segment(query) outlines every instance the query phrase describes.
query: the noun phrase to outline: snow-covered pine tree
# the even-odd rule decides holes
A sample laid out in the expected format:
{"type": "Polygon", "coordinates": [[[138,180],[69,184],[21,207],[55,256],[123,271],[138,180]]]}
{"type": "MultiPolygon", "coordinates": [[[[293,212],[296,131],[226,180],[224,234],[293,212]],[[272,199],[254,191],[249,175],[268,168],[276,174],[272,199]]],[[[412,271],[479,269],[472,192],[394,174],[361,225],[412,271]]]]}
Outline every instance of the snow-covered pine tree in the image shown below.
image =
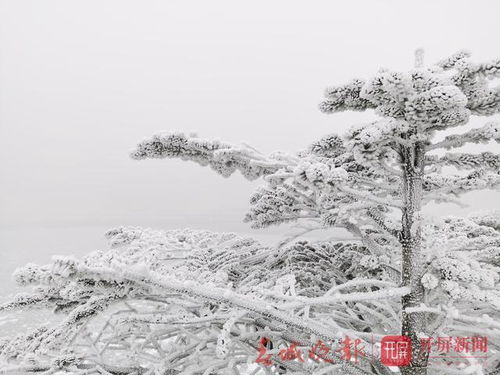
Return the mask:
{"type": "Polygon", "coordinates": [[[402,213],[400,229],[395,233],[401,245],[402,253],[402,285],[410,287],[411,293],[402,297],[402,334],[410,337],[413,344],[413,360],[410,366],[402,369],[402,374],[426,374],[427,357],[419,355],[420,349],[418,336],[425,326],[425,314],[410,310],[424,303],[425,293],[421,280],[426,268],[425,259],[422,248],[422,224],[421,207],[425,200],[447,201],[452,196],[475,189],[496,188],[500,186],[499,155],[490,153],[474,154],[448,154],[440,158],[430,154],[431,150],[456,148],[468,143],[488,142],[492,140],[500,142],[500,126],[496,123],[490,123],[465,133],[449,135],[441,142],[432,141],[437,132],[467,124],[471,115],[485,116],[500,112],[500,88],[488,86],[488,79],[500,78],[500,59],[481,64],[473,63],[466,52],[461,52],[442,61],[435,67],[428,69],[422,67],[423,51],[417,51],[415,69],[406,73],[383,70],[370,80],[357,79],[343,86],[339,86],[326,90],[326,100],[319,106],[324,113],[331,113],[347,110],[360,110],[373,109],[384,119],[351,131],[348,137],[358,162],[380,168],[383,160],[389,158],[389,172],[400,178],[400,190],[392,202],[398,202],[402,213]],[[442,176],[442,166],[452,166],[461,171],[468,171],[465,175],[442,176]]]}
{"type": "Polygon", "coordinates": [[[423,67],[423,51],[417,50],[415,68],[407,72],[396,72],[381,70],[370,80],[355,79],[345,85],[332,87],[326,90],[326,99],[319,105],[322,112],[329,113],[350,110],[360,111],[372,109],[382,118],[369,124],[353,128],[346,134],[344,144],[336,135],[324,138],[310,149],[311,156],[303,160],[294,160],[281,154],[275,154],[265,157],[247,147],[240,148],[218,143],[185,138],[181,135],[162,135],[141,143],[132,156],[139,159],[146,157],[179,157],[209,165],[225,177],[238,168],[248,178],[266,175],[270,187],[259,192],[251,199],[254,206],[247,217],[256,227],[290,220],[319,217],[323,222],[342,227],[365,237],[365,244],[371,248],[376,244],[357,226],[359,213],[388,235],[387,241],[397,241],[401,250],[401,263],[400,270],[402,285],[410,288],[411,293],[402,297],[402,334],[410,337],[413,345],[413,359],[411,365],[400,370],[405,374],[426,374],[427,358],[420,353],[419,335],[425,334],[427,314],[415,309],[425,302],[425,289],[421,281],[428,264],[422,244],[422,205],[429,202],[456,202],[458,194],[479,189],[496,189],[500,186],[499,155],[488,151],[479,154],[461,153],[447,153],[441,156],[433,151],[455,149],[470,143],[500,142],[500,126],[494,121],[465,132],[448,135],[441,141],[434,141],[441,132],[467,125],[471,116],[488,116],[500,112],[500,87],[490,87],[489,81],[500,76],[500,60],[483,63],[472,63],[467,52],[460,52],[428,68],[423,67]],[[442,173],[445,167],[453,167],[457,172],[450,174],[442,173]],[[399,222],[394,223],[394,215],[398,212],[402,213],[399,222]],[[287,183],[291,176],[293,184],[287,183]]]}
{"type": "MultiPolygon", "coordinates": [[[[499,272],[500,218],[498,214],[424,220],[419,209],[428,202],[455,202],[461,192],[499,187],[499,163],[497,154],[437,153],[433,150],[456,148],[470,142],[481,143],[499,139],[498,126],[491,124],[434,142],[434,133],[467,123],[470,114],[494,114],[499,107],[498,90],[488,88],[486,78],[496,76],[498,63],[472,64],[462,52],[431,68],[419,67],[407,73],[382,71],[369,81],[356,80],[344,86],[327,90],[327,99],[320,107],[325,111],[376,109],[383,119],[351,130],[343,137],[328,135],[296,155],[280,153],[264,155],[248,145],[236,146],[180,133],[163,133],[141,142],[131,156],[135,159],[176,157],[207,165],[226,177],[238,170],[249,179],[263,177],[267,184],[254,194],[246,220],[257,228],[287,222],[303,223],[303,230],[341,228],[351,233],[348,241],[329,240],[317,243],[294,242],[270,248],[233,235],[188,231],[160,232],[129,227],[108,232],[113,249],[92,254],[82,260],[58,258],[48,266],[29,265],[16,273],[20,284],[35,284],[35,289],[2,306],[2,310],[48,306],[68,315],[61,323],[53,327],[44,327],[1,343],[1,354],[13,367],[31,371],[65,369],[80,373],[91,371],[105,373],[236,374],[252,371],[284,372],[302,374],[393,374],[377,360],[379,347],[375,347],[374,360],[323,362],[283,361],[274,356],[275,366],[255,365],[258,340],[264,336],[272,339],[274,353],[294,341],[305,351],[319,339],[333,344],[346,334],[365,343],[402,330],[412,338],[416,355],[410,367],[401,367],[402,374],[484,373],[483,367],[471,358],[466,367],[456,367],[445,358],[436,359],[438,370],[427,365],[427,354],[419,355],[419,337],[487,334],[491,352],[486,364],[491,370],[500,367],[500,317],[499,272]]],[[[335,352],[326,357],[337,360],[335,352]]]]}

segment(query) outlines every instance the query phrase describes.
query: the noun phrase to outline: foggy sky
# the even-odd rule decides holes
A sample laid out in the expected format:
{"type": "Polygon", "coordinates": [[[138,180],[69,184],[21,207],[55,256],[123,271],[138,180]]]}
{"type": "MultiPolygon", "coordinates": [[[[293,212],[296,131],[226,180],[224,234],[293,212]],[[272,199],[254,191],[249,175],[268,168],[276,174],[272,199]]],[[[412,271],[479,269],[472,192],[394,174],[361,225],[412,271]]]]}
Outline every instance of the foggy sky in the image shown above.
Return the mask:
{"type": "MultiPolygon", "coordinates": [[[[414,48],[425,47],[427,62],[433,62],[461,49],[470,49],[477,61],[500,57],[499,31],[500,1],[375,1],[207,0],[185,1],[138,1],[0,0],[0,226],[44,225],[133,224],[159,227],[173,224],[211,227],[214,223],[239,223],[247,208],[249,195],[259,183],[250,183],[238,175],[226,180],[210,170],[191,163],[174,160],[133,161],[127,156],[135,143],[156,132],[166,130],[197,131],[200,136],[234,142],[244,141],[267,153],[279,149],[298,150],[327,133],[342,132],[352,125],[374,118],[372,113],[322,114],[316,109],[326,86],[345,82],[353,77],[369,77],[381,67],[404,70],[412,67],[414,48]]],[[[479,208],[498,208],[498,194],[476,193],[465,199],[479,208]]],[[[457,208],[446,207],[447,212],[466,212],[457,208]]],[[[479,124],[491,119],[481,118],[479,124]]]]}

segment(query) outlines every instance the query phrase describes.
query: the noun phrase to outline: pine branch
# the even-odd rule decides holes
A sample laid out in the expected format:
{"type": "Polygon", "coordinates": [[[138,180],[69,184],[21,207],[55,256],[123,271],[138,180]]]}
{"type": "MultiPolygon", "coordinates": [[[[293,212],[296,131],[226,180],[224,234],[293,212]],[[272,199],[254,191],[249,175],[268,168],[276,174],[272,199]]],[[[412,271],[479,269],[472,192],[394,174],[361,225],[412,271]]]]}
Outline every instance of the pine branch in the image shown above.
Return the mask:
{"type": "Polygon", "coordinates": [[[339,186],[339,190],[357,199],[369,201],[374,203],[397,208],[402,208],[403,206],[401,201],[395,199],[391,200],[390,198],[383,198],[379,197],[367,192],[358,191],[353,189],[346,186],[339,186]]]}
{"type": "Polygon", "coordinates": [[[209,141],[198,138],[194,135],[186,135],[183,133],[160,133],[139,143],[134,151],[130,154],[133,159],[140,160],[148,158],[178,158],[193,161],[203,166],[208,165],[218,173],[225,177],[231,176],[237,169],[247,178],[251,180],[255,179],[261,176],[273,173],[289,165],[289,161],[279,155],[273,155],[266,157],[252,148],[243,145],[239,147],[218,141],[209,141]]]}
{"type": "Polygon", "coordinates": [[[362,111],[374,107],[369,101],[364,99],[360,96],[362,88],[365,84],[365,81],[358,79],[354,79],[345,85],[332,87],[325,90],[325,95],[326,99],[320,104],[319,109],[325,113],[331,113],[349,110],[362,111]]]}
{"type": "Polygon", "coordinates": [[[500,186],[500,176],[499,172],[495,173],[488,173],[488,171],[480,169],[472,172],[465,176],[452,175],[448,176],[433,174],[427,175],[423,177],[423,186],[425,191],[433,193],[446,194],[461,194],[469,191],[491,189],[498,189],[500,186]]]}
{"type": "Polygon", "coordinates": [[[435,166],[452,166],[461,169],[487,169],[493,171],[498,171],[500,168],[500,155],[489,152],[483,152],[479,154],[457,153],[448,153],[441,157],[427,157],[426,162],[435,166]]]}
{"type": "Polygon", "coordinates": [[[452,135],[445,137],[443,141],[427,146],[425,150],[429,151],[441,148],[448,149],[460,147],[468,143],[473,143],[477,144],[481,143],[485,144],[492,140],[493,140],[500,144],[500,124],[495,122],[489,122],[483,126],[458,135],[452,135]]]}
{"type": "Polygon", "coordinates": [[[398,239],[400,235],[400,231],[394,228],[391,228],[386,224],[384,219],[380,212],[374,208],[370,209],[369,208],[366,212],[368,217],[370,217],[377,225],[380,228],[389,234],[398,239]]]}

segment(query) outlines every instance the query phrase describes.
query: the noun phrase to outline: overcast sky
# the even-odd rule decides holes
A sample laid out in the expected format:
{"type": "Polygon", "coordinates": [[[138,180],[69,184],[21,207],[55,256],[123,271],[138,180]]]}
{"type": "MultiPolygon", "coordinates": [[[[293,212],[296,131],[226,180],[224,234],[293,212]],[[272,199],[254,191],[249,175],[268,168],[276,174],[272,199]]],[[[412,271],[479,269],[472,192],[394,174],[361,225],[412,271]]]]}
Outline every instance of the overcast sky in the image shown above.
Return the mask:
{"type": "MultiPolygon", "coordinates": [[[[248,206],[248,197],[258,183],[249,183],[240,176],[225,180],[209,170],[190,163],[170,160],[132,161],[127,153],[142,138],[163,130],[197,131],[200,136],[236,142],[245,141],[264,151],[300,149],[327,133],[342,132],[350,126],[371,118],[373,114],[347,113],[326,116],[317,110],[325,86],[344,82],[354,77],[369,77],[381,67],[404,70],[412,66],[414,48],[425,47],[427,61],[435,61],[462,48],[471,50],[475,59],[484,60],[500,57],[499,31],[500,1],[403,1],[399,0],[331,1],[252,0],[142,1],[0,0],[0,224],[4,226],[43,225],[133,224],[157,226],[195,223],[210,226],[211,222],[239,222],[248,206]]],[[[475,194],[467,199],[481,208],[498,207],[498,194],[475,194]]]]}

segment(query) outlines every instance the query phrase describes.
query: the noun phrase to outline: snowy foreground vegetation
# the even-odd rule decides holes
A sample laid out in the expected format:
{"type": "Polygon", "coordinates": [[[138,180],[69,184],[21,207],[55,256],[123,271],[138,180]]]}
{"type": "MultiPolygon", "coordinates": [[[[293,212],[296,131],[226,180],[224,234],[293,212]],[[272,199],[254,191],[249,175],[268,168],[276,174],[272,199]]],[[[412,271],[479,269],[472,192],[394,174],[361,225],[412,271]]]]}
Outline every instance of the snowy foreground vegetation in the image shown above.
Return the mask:
{"type": "Polygon", "coordinates": [[[324,112],[373,110],[380,118],[341,135],[329,134],[297,154],[274,153],[266,156],[248,145],[233,145],[179,133],[162,133],[140,142],[131,155],[133,159],[180,158],[208,166],[226,178],[238,170],[248,179],[263,178],[264,185],[251,197],[251,207],[244,220],[257,228],[293,222],[305,232],[336,227],[349,233],[349,239],[308,242],[297,236],[272,247],[234,234],[187,230],[164,231],[136,228],[117,228],[107,233],[111,249],[79,259],[56,257],[50,265],[29,265],[15,271],[18,284],[34,287],[30,293],[20,294],[0,308],[5,311],[48,307],[64,315],[59,323],[0,341],[1,372],[69,372],[79,374],[380,374],[500,374],[500,213],[426,219],[420,209],[430,202],[460,204],[460,194],[475,190],[500,188],[499,154],[488,152],[473,154],[459,152],[462,145],[500,142],[500,126],[490,121],[479,127],[466,127],[471,116],[488,116],[500,112],[500,88],[490,86],[491,79],[500,78],[500,60],[475,64],[464,51],[431,66],[423,68],[421,52],[417,52],[415,68],[406,72],[380,70],[371,80],[355,79],[344,85],[328,88],[320,109],[324,112]],[[410,340],[412,356],[400,368],[383,363],[381,341],[387,335],[404,335],[410,340]],[[459,360],[424,344],[433,338],[468,338],[484,356],[476,356],[473,347],[459,360]],[[346,355],[346,341],[350,349],[364,348],[365,355],[346,355]],[[487,339],[487,348],[477,346],[478,338],[487,339]]]}

